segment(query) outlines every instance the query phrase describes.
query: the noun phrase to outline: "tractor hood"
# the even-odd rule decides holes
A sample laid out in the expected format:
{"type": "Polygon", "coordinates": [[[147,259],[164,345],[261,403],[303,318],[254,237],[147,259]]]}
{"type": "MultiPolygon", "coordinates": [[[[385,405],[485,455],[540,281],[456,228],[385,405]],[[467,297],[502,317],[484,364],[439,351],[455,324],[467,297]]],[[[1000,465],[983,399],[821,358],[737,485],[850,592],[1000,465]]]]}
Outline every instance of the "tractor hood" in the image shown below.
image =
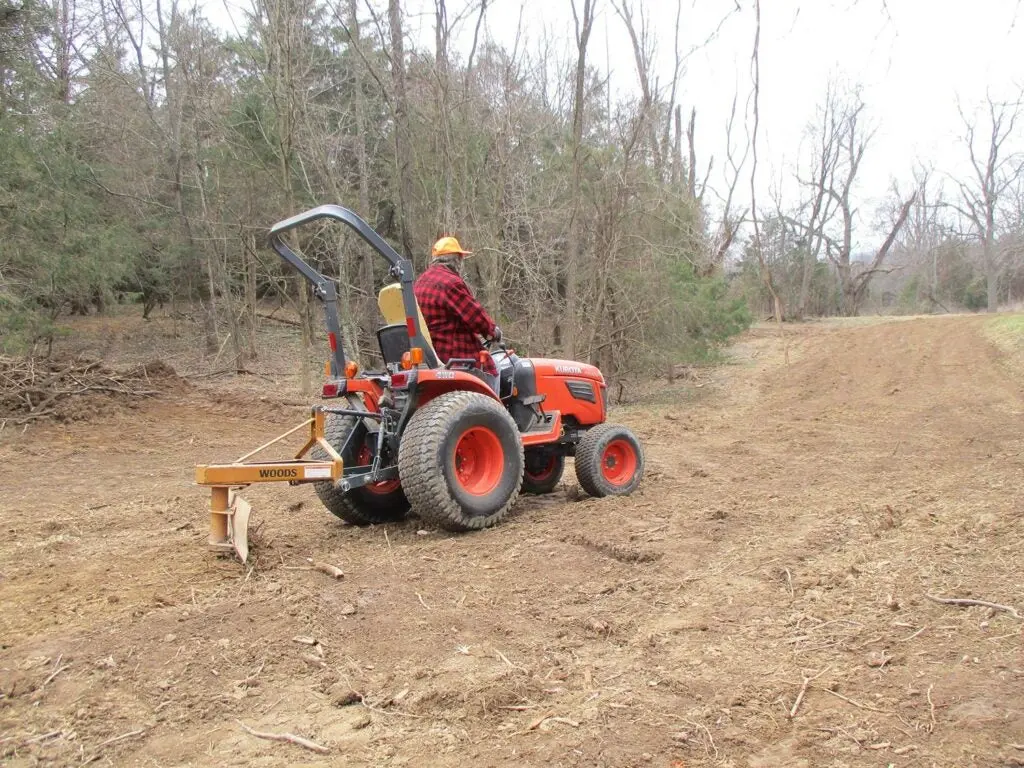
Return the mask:
{"type": "Polygon", "coordinates": [[[562,377],[591,380],[603,385],[605,381],[601,372],[597,367],[589,364],[571,361],[540,358],[529,358],[539,377],[562,377]]]}

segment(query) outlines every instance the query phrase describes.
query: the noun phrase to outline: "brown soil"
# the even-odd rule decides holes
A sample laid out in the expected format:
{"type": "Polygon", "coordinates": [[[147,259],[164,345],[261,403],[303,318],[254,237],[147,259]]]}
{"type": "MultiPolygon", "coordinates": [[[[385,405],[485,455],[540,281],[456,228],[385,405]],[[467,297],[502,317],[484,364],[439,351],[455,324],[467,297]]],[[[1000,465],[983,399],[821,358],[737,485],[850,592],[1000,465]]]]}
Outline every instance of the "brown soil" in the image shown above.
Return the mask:
{"type": "Polygon", "coordinates": [[[521,500],[512,519],[495,529],[460,537],[422,529],[417,522],[363,529],[345,526],[322,509],[310,487],[266,486],[245,493],[254,506],[253,558],[247,567],[206,550],[206,493],[191,484],[193,464],[233,458],[303,418],[291,390],[245,379],[181,389],[100,418],[0,432],[5,479],[0,494],[0,754],[6,765],[251,766],[321,765],[552,766],[985,766],[1024,764],[1024,623],[1000,611],[937,605],[924,594],[987,600],[1023,608],[1024,385],[984,335],[985,318],[957,317],[855,324],[817,323],[786,329],[785,345],[772,328],[753,330],[735,350],[735,361],[700,383],[677,383],[613,414],[641,434],[649,456],[643,491],[627,499],[582,499],[570,482],[548,498],[521,500]],[[247,734],[239,723],[261,731],[299,734],[329,748],[327,756],[247,734]],[[336,564],[347,572],[340,582],[304,567],[307,556],[336,564]]]}

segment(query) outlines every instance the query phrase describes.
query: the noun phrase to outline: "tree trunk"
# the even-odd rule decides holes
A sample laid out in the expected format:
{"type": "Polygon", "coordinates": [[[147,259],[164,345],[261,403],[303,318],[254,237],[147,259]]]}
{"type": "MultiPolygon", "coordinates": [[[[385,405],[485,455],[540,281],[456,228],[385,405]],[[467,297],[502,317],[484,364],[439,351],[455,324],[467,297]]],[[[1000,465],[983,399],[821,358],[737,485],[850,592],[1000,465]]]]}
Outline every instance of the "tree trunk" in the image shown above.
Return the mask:
{"type": "Polygon", "coordinates": [[[581,246],[582,224],[581,220],[583,160],[582,143],[584,111],[587,46],[593,25],[595,0],[583,0],[584,6],[582,24],[577,24],[577,41],[578,55],[575,77],[572,129],[570,143],[572,162],[572,177],[570,189],[570,216],[561,277],[565,301],[564,315],[561,323],[556,324],[556,335],[560,336],[566,356],[574,360],[576,355],[577,273],[581,246]]]}
{"type": "Polygon", "coordinates": [[[256,237],[252,234],[248,234],[245,239],[244,258],[245,280],[244,309],[246,321],[245,326],[248,359],[252,361],[257,359],[256,329],[257,303],[257,283],[256,260],[254,256],[256,251],[256,237]]]}
{"type": "Polygon", "coordinates": [[[803,259],[801,282],[797,310],[797,319],[803,319],[807,314],[807,306],[809,298],[811,281],[817,261],[814,251],[809,248],[803,259]]]}
{"type": "Polygon", "coordinates": [[[398,211],[402,246],[407,258],[412,259],[416,250],[416,238],[414,237],[411,144],[408,108],[401,5],[400,0],[389,0],[388,13],[390,31],[395,129],[394,134],[396,167],[398,178],[398,211]]]}
{"type": "Polygon", "coordinates": [[[987,233],[983,243],[983,260],[986,279],[987,295],[987,312],[992,313],[998,311],[998,271],[995,256],[993,238],[990,233],[987,233]]]}
{"type": "MultiPolygon", "coordinates": [[[[355,144],[358,174],[358,191],[359,215],[369,220],[370,214],[370,180],[366,139],[367,125],[365,99],[363,91],[363,63],[357,59],[353,64],[354,90],[355,94],[354,109],[357,133],[355,144]]],[[[377,319],[376,305],[373,300],[374,282],[373,255],[363,242],[359,241],[354,243],[355,250],[360,254],[358,274],[362,299],[357,315],[357,327],[366,333],[367,340],[371,338],[377,319]]],[[[360,45],[360,38],[358,15],[358,0],[349,0],[350,26],[352,33],[353,44],[360,45]]]]}
{"type": "MultiPolygon", "coordinates": [[[[289,213],[295,210],[292,157],[296,130],[296,116],[299,106],[298,100],[301,89],[297,87],[294,74],[296,52],[293,47],[293,28],[299,21],[292,16],[292,6],[285,0],[270,0],[272,16],[268,30],[273,36],[268,45],[273,51],[275,64],[271,69],[272,100],[279,125],[276,150],[279,167],[280,181],[284,191],[284,197],[289,213]]],[[[294,279],[298,294],[298,305],[301,334],[300,369],[300,386],[303,396],[309,396],[312,392],[312,370],[310,362],[312,338],[309,294],[305,279],[297,274],[294,279]]]]}
{"type": "Polygon", "coordinates": [[[441,162],[442,192],[442,210],[441,223],[444,232],[452,232],[455,225],[455,217],[453,207],[453,150],[451,117],[449,100],[450,74],[448,47],[449,33],[445,0],[435,0],[435,62],[437,86],[437,120],[440,143],[439,153],[441,162]]]}

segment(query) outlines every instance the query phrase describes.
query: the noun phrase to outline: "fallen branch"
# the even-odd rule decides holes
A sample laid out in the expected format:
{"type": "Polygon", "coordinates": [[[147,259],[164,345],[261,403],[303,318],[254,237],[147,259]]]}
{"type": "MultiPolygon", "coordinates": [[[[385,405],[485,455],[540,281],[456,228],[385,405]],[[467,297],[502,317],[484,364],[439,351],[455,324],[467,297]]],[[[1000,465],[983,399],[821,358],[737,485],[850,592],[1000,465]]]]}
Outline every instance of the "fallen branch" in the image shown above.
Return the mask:
{"type": "Polygon", "coordinates": [[[887,710],[880,709],[862,703],[849,698],[837,692],[824,687],[819,687],[818,689],[830,694],[858,708],[869,711],[885,714],[892,714],[887,710]]]}
{"type": "Polygon", "coordinates": [[[931,693],[934,685],[930,684],[926,693],[926,698],[929,705],[930,722],[927,730],[930,734],[933,732],[936,724],[935,711],[935,706],[931,696],[931,693]]]}
{"type": "Polygon", "coordinates": [[[101,393],[130,399],[156,396],[161,392],[153,387],[152,376],[165,381],[178,380],[177,374],[166,364],[156,361],[129,369],[117,371],[107,368],[99,361],[92,361],[81,358],[63,362],[27,357],[13,357],[0,355],[0,412],[5,420],[18,425],[26,425],[37,419],[73,415],[73,409],[68,409],[67,402],[73,398],[94,393],[101,393]]]}
{"type": "Polygon", "coordinates": [[[529,724],[527,728],[528,731],[536,730],[546,722],[550,721],[564,724],[575,728],[579,727],[579,723],[570,719],[556,716],[550,713],[536,719],[529,724]]]}
{"type": "Polygon", "coordinates": [[[339,567],[324,563],[314,561],[310,558],[306,558],[306,562],[310,565],[302,566],[282,566],[286,570],[309,571],[319,571],[331,576],[336,579],[341,579],[345,576],[343,570],[339,567]]]}
{"type": "Polygon", "coordinates": [[[499,650],[494,649],[497,657],[499,659],[511,668],[516,669],[516,665],[511,662],[506,655],[499,650]]]}
{"type": "Polygon", "coordinates": [[[709,729],[704,725],[689,719],[683,718],[682,721],[691,726],[702,730],[707,737],[710,746],[710,750],[707,744],[703,744],[703,738],[702,741],[706,754],[711,757],[711,750],[714,751],[713,759],[717,761],[719,753],[709,729]]]}
{"type": "Polygon", "coordinates": [[[811,677],[803,675],[803,681],[797,697],[789,713],[789,718],[794,719],[804,698],[807,690],[810,683],[822,676],[830,668],[826,667],[822,671],[811,677]]]}
{"type": "Polygon", "coordinates": [[[137,729],[110,739],[98,745],[97,749],[140,735],[145,733],[145,729],[137,729]]]}
{"type": "Polygon", "coordinates": [[[233,374],[237,372],[237,369],[233,367],[209,372],[190,374],[185,375],[182,377],[190,380],[195,379],[213,378],[221,376],[233,374]]]}
{"type": "Polygon", "coordinates": [[[907,642],[917,637],[929,628],[928,627],[927,624],[919,629],[915,633],[905,638],[900,638],[896,641],[901,642],[907,642]]]}
{"type": "Polygon", "coordinates": [[[26,740],[22,742],[25,745],[42,742],[58,736],[62,735],[63,731],[58,730],[56,731],[52,731],[26,740]]]}
{"type": "Polygon", "coordinates": [[[285,318],[274,317],[272,314],[268,314],[257,312],[256,314],[259,318],[275,322],[284,325],[292,327],[301,327],[301,323],[298,321],[285,318]]]}
{"type": "Polygon", "coordinates": [[[267,740],[290,743],[321,754],[327,754],[331,751],[327,748],[307,739],[288,733],[279,734],[257,731],[249,727],[240,721],[236,721],[244,731],[255,737],[267,740]]]}
{"type": "Polygon", "coordinates": [[[342,569],[336,566],[329,564],[312,560],[311,558],[307,558],[307,562],[311,563],[313,568],[337,579],[341,579],[344,577],[344,573],[342,569]]]}
{"type": "Polygon", "coordinates": [[[145,729],[138,729],[107,740],[96,747],[97,751],[92,755],[79,764],[79,768],[83,767],[99,760],[102,756],[100,750],[104,747],[141,734],[145,733],[145,729]]]}
{"type": "Polygon", "coordinates": [[[943,598],[935,596],[929,594],[925,594],[926,599],[939,604],[961,606],[968,606],[987,607],[991,609],[1008,613],[1014,618],[1020,620],[1024,620],[1015,607],[987,601],[963,598],[943,598]]]}
{"type": "Polygon", "coordinates": [[[61,672],[67,669],[71,665],[61,665],[62,655],[59,655],[55,664],[55,668],[51,674],[46,678],[40,687],[40,691],[44,688],[61,672]]]}
{"type": "Polygon", "coordinates": [[[553,716],[552,713],[547,713],[533,721],[527,726],[527,730],[534,730],[538,728],[542,723],[550,717],[553,716]]]}

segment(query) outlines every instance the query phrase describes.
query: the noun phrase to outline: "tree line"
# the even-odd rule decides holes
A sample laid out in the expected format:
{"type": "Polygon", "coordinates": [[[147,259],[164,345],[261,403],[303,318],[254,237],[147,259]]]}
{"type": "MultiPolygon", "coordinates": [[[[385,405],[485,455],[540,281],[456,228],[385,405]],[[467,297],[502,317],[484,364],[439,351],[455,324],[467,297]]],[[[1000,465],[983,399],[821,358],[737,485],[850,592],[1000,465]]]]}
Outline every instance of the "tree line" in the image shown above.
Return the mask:
{"type": "MultiPolygon", "coordinates": [[[[422,270],[434,238],[455,233],[478,254],[468,262],[468,279],[511,338],[527,351],[593,361],[612,375],[649,369],[666,359],[708,354],[774,302],[781,318],[857,313],[873,302],[920,308],[994,307],[1024,290],[1019,243],[1022,202],[1019,158],[1008,150],[1020,105],[989,102],[988,122],[965,119],[965,143],[975,175],[943,193],[934,173],[920,172],[914,190],[896,190],[879,228],[884,243],[873,254],[859,254],[854,184],[872,136],[865,105],[854,90],[831,89],[814,125],[812,157],[796,174],[800,198],[758,205],[757,218],[737,204],[752,148],[739,94],[727,123],[723,185],[709,185],[695,137],[696,108],[679,104],[684,66],[679,40],[689,6],[678,0],[669,14],[636,0],[564,0],[571,11],[568,53],[553,39],[501,47],[485,33],[490,0],[432,0],[433,45],[414,43],[402,0],[252,0],[228,32],[177,0],[0,0],[0,326],[6,351],[46,353],[66,316],[107,311],[113,303],[137,302],[143,316],[166,310],[194,312],[208,352],[230,349],[240,369],[259,354],[256,330],[268,304],[290,307],[308,353],[321,331],[308,288],[265,247],[270,223],[329,201],[352,208],[422,270]],[[613,100],[607,74],[594,64],[594,22],[600,11],[634,60],[636,90],[613,100]],[[664,41],[674,22],[675,67],[655,71],[656,28],[664,41]]],[[[346,232],[326,226],[302,233],[297,243],[314,266],[338,280],[344,334],[354,357],[373,358],[377,290],[388,279],[382,262],[346,232]]]]}
{"type": "Polygon", "coordinates": [[[1004,101],[988,95],[977,110],[960,107],[960,133],[953,151],[963,159],[963,170],[956,174],[934,167],[927,158],[917,161],[910,185],[893,182],[887,199],[876,212],[857,210],[855,191],[865,156],[870,153],[877,125],[858,88],[833,81],[809,128],[803,159],[791,176],[798,192],[785,201],[779,196],[763,209],[760,238],[747,242],[739,265],[740,281],[753,304],[767,314],[777,300],[787,319],[826,315],[855,315],[866,307],[877,311],[904,312],[994,311],[1024,300],[1024,158],[1020,151],[1023,93],[1004,101]],[[872,231],[881,244],[871,251],[858,250],[856,242],[872,231]],[[770,287],[761,284],[764,270],[770,274],[770,287]]]}
{"type": "MultiPolygon", "coordinates": [[[[268,225],[312,205],[335,201],[354,210],[422,269],[434,238],[452,232],[474,247],[468,277],[498,321],[529,348],[597,362],[611,371],[639,369],[672,345],[704,350],[747,324],[744,305],[728,293],[683,147],[685,127],[674,102],[679,66],[668,93],[651,86],[651,21],[625,0],[612,4],[636,54],[643,95],[614,102],[590,57],[597,0],[573,1],[572,57],[558,57],[553,49],[500,48],[481,34],[488,2],[469,2],[452,11],[444,0],[434,1],[434,50],[412,46],[402,2],[363,3],[352,0],[253,0],[239,29],[229,34],[172,0],[7,0],[0,17],[0,195],[3,286],[0,305],[7,345],[45,348],[65,315],[102,311],[115,301],[138,301],[145,316],[163,305],[185,303],[197,308],[209,352],[227,343],[240,363],[259,354],[255,334],[262,302],[280,302],[294,309],[307,348],[320,329],[306,288],[265,248],[268,225]],[[468,30],[473,42],[468,54],[457,56],[450,40],[468,30]]],[[[376,290],[386,279],[383,263],[345,233],[326,227],[301,235],[301,251],[322,271],[339,280],[345,335],[354,354],[372,356],[376,290]]]]}

